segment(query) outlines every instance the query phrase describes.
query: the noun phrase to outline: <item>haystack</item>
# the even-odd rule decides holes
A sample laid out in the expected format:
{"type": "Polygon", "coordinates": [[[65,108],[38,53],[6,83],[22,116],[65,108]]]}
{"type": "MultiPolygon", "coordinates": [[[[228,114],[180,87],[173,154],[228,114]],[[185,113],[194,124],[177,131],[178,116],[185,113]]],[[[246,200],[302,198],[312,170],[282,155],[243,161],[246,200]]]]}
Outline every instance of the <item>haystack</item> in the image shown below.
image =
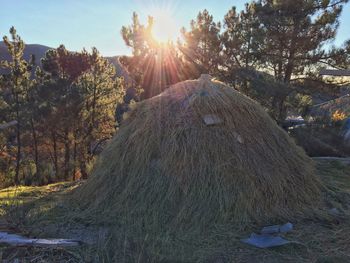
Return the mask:
{"type": "Polygon", "coordinates": [[[194,233],[202,233],[218,226],[225,226],[241,228],[251,223],[272,222],[277,219],[286,219],[305,211],[318,201],[320,193],[320,183],[314,172],[312,161],[268,115],[260,105],[232,88],[212,79],[207,75],[203,75],[197,80],[185,81],[172,86],[160,95],[136,104],[122,124],[120,129],[108,147],[104,150],[92,176],[78,191],[75,197],[79,199],[83,211],[82,218],[95,222],[109,223],[120,226],[129,226],[129,232],[148,234],[155,233],[169,237],[173,235],[182,240],[194,233]]]}

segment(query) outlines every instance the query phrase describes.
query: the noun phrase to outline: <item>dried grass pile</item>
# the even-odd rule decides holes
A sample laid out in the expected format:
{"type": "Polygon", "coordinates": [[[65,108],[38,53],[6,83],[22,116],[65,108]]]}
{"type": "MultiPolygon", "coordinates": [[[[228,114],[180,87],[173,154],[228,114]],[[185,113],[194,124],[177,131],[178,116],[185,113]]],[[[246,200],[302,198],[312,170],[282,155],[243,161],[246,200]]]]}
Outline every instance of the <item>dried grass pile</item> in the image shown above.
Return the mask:
{"type": "MultiPolygon", "coordinates": [[[[215,229],[221,228],[225,232],[245,227],[249,223],[273,222],[277,219],[285,219],[302,213],[318,202],[320,194],[320,183],[314,172],[312,161],[305,154],[267,114],[262,107],[252,100],[220,82],[211,80],[209,75],[202,75],[200,79],[178,83],[156,97],[137,103],[110,144],[102,154],[92,177],[76,192],[75,199],[79,199],[83,220],[114,225],[127,236],[144,240],[161,240],[162,246],[175,240],[188,244],[192,242],[201,242],[197,237],[202,234],[207,236],[215,229]]],[[[160,249],[153,246],[152,253],[163,253],[155,250],[160,249]]],[[[172,244],[169,250],[178,253],[172,244]]],[[[206,241],[205,247],[216,238],[206,241]]]]}

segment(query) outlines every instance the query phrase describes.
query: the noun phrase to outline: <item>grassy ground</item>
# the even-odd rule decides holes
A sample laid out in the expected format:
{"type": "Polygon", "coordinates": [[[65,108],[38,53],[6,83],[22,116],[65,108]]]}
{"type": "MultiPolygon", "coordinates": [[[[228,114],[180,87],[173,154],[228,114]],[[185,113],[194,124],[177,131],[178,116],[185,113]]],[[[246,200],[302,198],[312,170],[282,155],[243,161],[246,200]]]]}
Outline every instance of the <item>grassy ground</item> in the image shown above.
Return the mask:
{"type": "Polygon", "coordinates": [[[10,205],[15,203],[20,204],[27,203],[41,198],[53,193],[61,193],[74,187],[75,183],[67,182],[57,183],[39,187],[33,186],[25,186],[11,187],[4,189],[0,190],[0,204],[4,206],[5,205],[10,205]]]}
{"type": "MultiPolygon", "coordinates": [[[[35,187],[26,186],[12,187],[0,190],[0,231],[18,234],[31,237],[36,238],[36,235],[32,233],[31,226],[27,224],[31,211],[42,212],[47,211],[59,203],[63,196],[80,184],[78,183],[64,182],[62,183],[56,183],[45,186],[35,187]]],[[[81,258],[76,256],[74,249],[52,248],[14,247],[3,245],[0,245],[0,262],[82,262],[81,258]]]]}
{"type": "MultiPolygon", "coordinates": [[[[231,237],[224,242],[218,237],[217,249],[209,249],[205,255],[200,255],[201,261],[217,263],[232,262],[312,262],[323,263],[350,262],[350,165],[346,165],[336,161],[318,161],[317,170],[325,185],[324,194],[324,202],[321,207],[325,215],[300,222],[294,222],[295,229],[284,237],[299,243],[271,249],[257,249],[241,243],[240,239],[249,236],[250,232],[259,228],[254,227],[250,230],[236,236],[231,237]]],[[[81,183],[59,183],[41,187],[26,187],[8,188],[0,191],[0,231],[4,231],[21,234],[33,237],[39,236],[57,238],[79,238],[86,244],[78,248],[30,248],[26,247],[16,248],[5,246],[0,246],[0,257],[5,262],[99,262],[108,261],[108,256],[105,252],[106,239],[110,242],[107,228],[76,224],[65,220],[64,211],[58,213],[62,198],[81,183]],[[50,212],[55,207],[55,213],[50,212]],[[45,217],[39,217],[42,213],[45,217]],[[61,229],[71,229],[66,231],[61,229]]],[[[152,262],[152,259],[146,259],[142,250],[135,250],[135,257],[125,257],[120,262],[152,262]]],[[[175,262],[164,259],[162,262],[175,262]]]]}

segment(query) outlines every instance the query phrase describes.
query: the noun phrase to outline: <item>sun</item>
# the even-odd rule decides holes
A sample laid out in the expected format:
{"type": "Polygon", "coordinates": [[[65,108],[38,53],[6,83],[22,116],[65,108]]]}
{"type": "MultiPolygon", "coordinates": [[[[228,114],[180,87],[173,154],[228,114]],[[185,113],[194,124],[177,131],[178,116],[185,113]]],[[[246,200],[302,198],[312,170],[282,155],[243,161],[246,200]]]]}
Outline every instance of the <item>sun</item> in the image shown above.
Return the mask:
{"type": "Polygon", "coordinates": [[[156,41],[161,43],[165,43],[169,41],[175,41],[178,36],[178,28],[177,28],[175,20],[172,14],[169,10],[165,9],[158,8],[153,10],[151,14],[154,20],[154,26],[153,24],[152,34],[156,41]]]}

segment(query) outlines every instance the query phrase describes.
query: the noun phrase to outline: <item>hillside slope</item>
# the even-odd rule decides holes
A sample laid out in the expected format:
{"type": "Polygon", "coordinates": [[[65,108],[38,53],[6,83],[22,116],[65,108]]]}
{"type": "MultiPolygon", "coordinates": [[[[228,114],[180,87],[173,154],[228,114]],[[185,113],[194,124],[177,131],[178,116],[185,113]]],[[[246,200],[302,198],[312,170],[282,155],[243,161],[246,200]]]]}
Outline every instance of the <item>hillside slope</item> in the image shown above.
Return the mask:
{"type": "MultiPolygon", "coordinates": [[[[44,45],[36,44],[26,44],[24,52],[24,56],[23,56],[25,60],[29,61],[31,57],[31,55],[35,55],[35,60],[37,65],[41,66],[41,59],[45,54],[47,50],[51,49],[52,48],[44,45]]],[[[126,83],[132,83],[132,80],[129,75],[127,71],[124,67],[120,62],[118,56],[114,56],[112,57],[106,57],[106,58],[109,62],[115,66],[116,70],[116,75],[119,77],[124,77],[126,83]]],[[[0,61],[3,60],[10,60],[11,58],[3,41],[0,41],[0,61]]],[[[5,74],[6,70],[0,68],[0,74],[5,74]]]]}
{"type": "MultiPolygon", "coordinates": [[[[42,45],[36,44],[26,44],[24,52],[24,59],[28,61],[31,57],[31,55],[35,55],[35,60],[37,65],[41,65],[40,59],[44,56],[47,50],[51,49],[50,47],[42,45]]],[[[3,41],[0,41],[0,60],[10,60],[11,58],[3,41]]],[[[6,73],[5,69],[0,69],[0,74],[2,74],[6,73]]]]}

